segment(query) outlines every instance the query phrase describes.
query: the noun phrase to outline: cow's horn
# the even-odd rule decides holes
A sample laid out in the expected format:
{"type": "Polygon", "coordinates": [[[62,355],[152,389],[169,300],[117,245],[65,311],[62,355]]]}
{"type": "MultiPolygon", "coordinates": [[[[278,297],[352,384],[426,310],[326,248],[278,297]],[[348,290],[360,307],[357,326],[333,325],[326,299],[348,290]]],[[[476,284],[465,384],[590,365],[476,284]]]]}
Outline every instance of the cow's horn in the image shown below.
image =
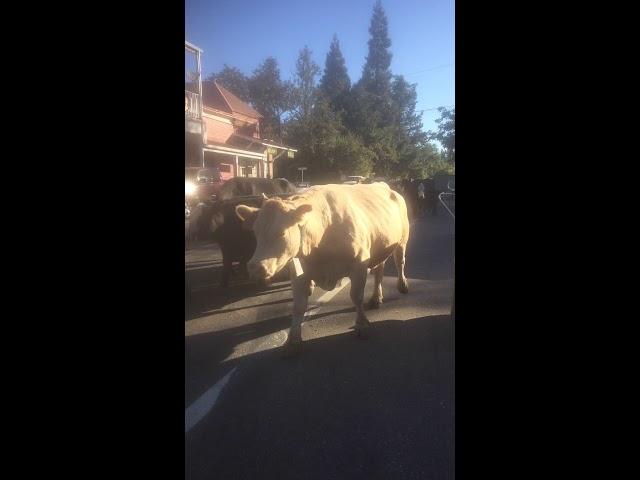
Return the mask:
{"type": "Polygon", "coordinates": [[[264,199],[268,199],[269,197],[268,198],[264,192],[263,191],[262,195],[264,199]]]}

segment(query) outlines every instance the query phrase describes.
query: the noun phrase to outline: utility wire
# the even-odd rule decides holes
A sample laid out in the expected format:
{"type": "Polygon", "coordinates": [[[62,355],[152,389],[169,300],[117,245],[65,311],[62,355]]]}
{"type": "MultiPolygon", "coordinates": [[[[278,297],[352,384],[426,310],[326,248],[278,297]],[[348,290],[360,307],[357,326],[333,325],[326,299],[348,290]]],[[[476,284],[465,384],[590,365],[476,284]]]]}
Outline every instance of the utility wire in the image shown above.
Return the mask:
{"type": "Polygon", "coordinates": [[[410,73],[404,75],[407,76],[415,75],[419,74],[447,67],[455,65],[453,64],[455,63],[450,63],[448,64],[447,64],[436,66],[422,70],[410,73]]]}
{"type": "MultiPolygon", "coordinates": [[[[440,106],[439,107],[435,107],[426,109],[420,110],[420,113],[437,110],[438,108],[442,108],[440,106]]],[[[456,105],[450,105],[446,106],[442,106],[443,108],[447,108],[447,109],[456,107],[454,106],[456,105]]]]}

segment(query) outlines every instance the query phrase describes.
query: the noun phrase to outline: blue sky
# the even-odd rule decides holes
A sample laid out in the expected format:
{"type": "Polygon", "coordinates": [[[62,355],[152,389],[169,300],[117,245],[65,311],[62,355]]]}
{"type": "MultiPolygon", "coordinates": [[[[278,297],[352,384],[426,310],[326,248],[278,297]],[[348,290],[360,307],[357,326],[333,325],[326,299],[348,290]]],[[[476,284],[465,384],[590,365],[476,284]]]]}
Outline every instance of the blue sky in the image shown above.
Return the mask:
{"type": "MultiPolygon", "coordinates": [[[[186,16],[186,39],[204,50],[202,61],[204,77],[220,70],[225,63],[238,68],[248,75],[268,56],[274,56],[278,61],[283,79],[291,78],[295,70],[295,62],[299,52],[306,44],[313,52],[314,61],[323,69],[325,59],[333,34],[337,34],[352,83],[360,78],[367,53],[368,29],[375,0],[185,0],[186,16]]],[[[418,111],[455,105],[455,0],[383,0],[382,4],[387,16],[393,57],[391,67],[393,74],[402,74],[410,83],[417,83],[418,111]]],[[[424,130],[435,129],[438,112],[433,110],[423,113],[424,130]]]]}

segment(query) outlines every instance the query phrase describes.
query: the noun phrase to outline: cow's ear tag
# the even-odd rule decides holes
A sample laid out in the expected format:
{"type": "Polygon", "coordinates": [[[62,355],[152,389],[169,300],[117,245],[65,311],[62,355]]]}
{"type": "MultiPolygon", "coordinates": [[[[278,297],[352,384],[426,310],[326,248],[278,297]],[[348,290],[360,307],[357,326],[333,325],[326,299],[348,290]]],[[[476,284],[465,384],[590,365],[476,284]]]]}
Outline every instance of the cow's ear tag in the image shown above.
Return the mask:
{"type": "Polygon", "coordinates": [[[294,277],[298,277],[300,276],[304,273],[301,264],[300,260],[296,257],[295,256],[292,260],[292,266],[291,264],[292,269],[292,273],[294,273],[294,277]]]}

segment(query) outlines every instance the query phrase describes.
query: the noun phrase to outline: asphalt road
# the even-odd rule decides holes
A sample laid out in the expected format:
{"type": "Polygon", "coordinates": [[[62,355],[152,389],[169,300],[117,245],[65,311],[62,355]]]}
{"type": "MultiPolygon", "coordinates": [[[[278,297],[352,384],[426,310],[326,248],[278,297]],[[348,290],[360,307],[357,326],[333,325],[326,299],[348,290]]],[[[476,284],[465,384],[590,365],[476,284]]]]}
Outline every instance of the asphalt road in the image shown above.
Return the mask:
{"type": "MultiPolygon", "coordinates": [[[[329,294],[317,287],[309,302],[309,320],[302,325],[303,349],[298,357],[282,359],[279,348],[286,338],[292,304],[290,285],[286,277],[264,289],[237,278],[226,293],[217,288],[222,261],[217,247],[202,245],[188,250],[185,255],[190,304],[185,320],[185,479],[252,479],[256,478],[301,479],[389,478],[400,479],[454,479],[453,327],[450,315],[453,286],[454,223],[442,208],[438,217],[419,218],[412,226],[406,268],[410,291],[406,296],[397,292],[394,261],[387,262],[383,284],[384,302],[380,309],[366,312],[373,325],[371,339],[360,340],[352,332],[356,312],[350,300],[348,281],[329,294]]],[[[370,275],[364,297],[371,296],[373,279],[370,275]]]]}

